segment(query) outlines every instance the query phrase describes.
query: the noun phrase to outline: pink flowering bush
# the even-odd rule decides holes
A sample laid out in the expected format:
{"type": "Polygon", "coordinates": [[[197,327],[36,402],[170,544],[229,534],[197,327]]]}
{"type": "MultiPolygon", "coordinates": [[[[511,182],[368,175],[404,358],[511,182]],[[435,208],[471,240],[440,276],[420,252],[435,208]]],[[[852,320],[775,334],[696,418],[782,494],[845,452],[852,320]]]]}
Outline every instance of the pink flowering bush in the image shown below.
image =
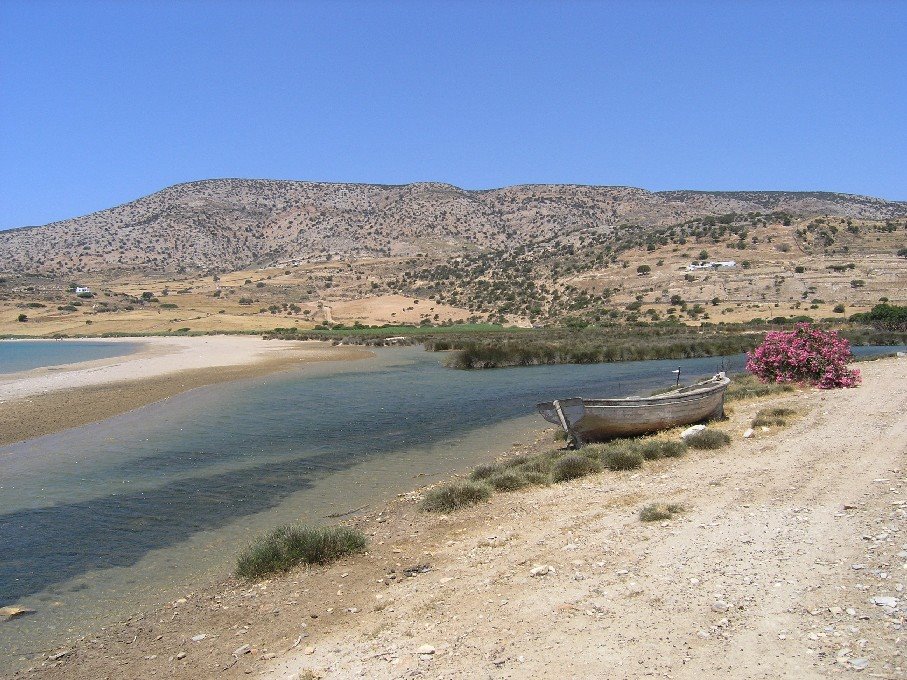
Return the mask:
{"type": "Polygon", "coordinates": [[[798,323],[793,331],[773,331],[767,333],[762,344],[747,356],[746,369],[764,382],[791,382],[811,384],[823,389],[842,387],[853,387],[860,383],[860,370],[847,368],[847,363],[853,358],[849,342],[835,331],[823,331],[804,323],[798,323]]]}

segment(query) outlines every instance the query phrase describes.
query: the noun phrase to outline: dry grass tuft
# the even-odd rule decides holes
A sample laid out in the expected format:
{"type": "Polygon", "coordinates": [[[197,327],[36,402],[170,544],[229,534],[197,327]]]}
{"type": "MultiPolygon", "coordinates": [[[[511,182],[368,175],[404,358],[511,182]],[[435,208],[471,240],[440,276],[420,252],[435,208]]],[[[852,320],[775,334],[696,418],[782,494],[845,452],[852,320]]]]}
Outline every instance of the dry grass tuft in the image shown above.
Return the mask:
{"type": "Polygon", "coordinates": [[[640,519],[645,522],[669,520],[673,518],[676,514],[683,512],[684,509],[682,505],[678,504],[652,503],[642,508],[640,512],[640,519]]]}
{"type": "Polygon", "coordinates": [[[794,409],[782,407],[763,409],[758,411],[751,424],[752,427],[771,426],[778,426],[782,427],[788,425],[789,419],[797,413],[794,409]]]}

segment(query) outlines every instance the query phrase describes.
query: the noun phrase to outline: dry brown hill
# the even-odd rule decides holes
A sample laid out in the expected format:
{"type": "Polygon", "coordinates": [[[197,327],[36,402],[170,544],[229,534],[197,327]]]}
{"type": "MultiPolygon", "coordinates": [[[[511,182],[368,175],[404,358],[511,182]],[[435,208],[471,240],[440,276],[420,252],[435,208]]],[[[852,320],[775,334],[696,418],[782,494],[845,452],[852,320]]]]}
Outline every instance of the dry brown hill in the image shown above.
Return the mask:
{"type": "Polygon", "coordinates": [[[837,193],[650,191],[635,188],[564,185],[528,185],[477,191],[434,182],[396,186],[263,180],[219,179],[177,185],[124,205],[57,223],[0,232],[0,272],[37,273],[63,276],[77,272],[107,274],[119,272],[172,273],[183,271],[231,271],[258,266],[347,258],[428,255],[432,257],[530,244],[589,229],[607,233],[622,226],[660,227],[699,216],[780,211],[802,216],[823,215],[860,219],[883,220],[907,216],[907,203],[837,193]]]}

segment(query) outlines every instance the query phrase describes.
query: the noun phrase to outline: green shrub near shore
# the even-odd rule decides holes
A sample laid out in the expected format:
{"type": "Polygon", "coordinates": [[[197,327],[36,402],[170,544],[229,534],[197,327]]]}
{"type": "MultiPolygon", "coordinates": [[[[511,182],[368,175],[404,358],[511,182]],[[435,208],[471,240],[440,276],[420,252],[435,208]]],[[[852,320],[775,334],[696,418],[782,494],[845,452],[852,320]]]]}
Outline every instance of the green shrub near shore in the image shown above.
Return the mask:
{"type": "Polygon", "coordinates": [[[528,486],[530,482],[523,473],[515,469],[512,468],[503,470],[497,472],[488,479],[488,483],[497,491],[513,491],[528,486]]]}
{"type": "Polygon", "coordinates": [[[287,525],[276,528],[265,535],[258,538],[239,555],[235,571],[237,577],[248,580],[260,579],[275,573],[285,572],[300,564],[326,564],[334,561],[345,555],[362,552],[368,543],[365,535],[353,528],[341,526],[325,527],[294,526],[287,525]]]}
{"type": "Polygon", "coordinates": [[[686,452],[687,448],[686,444],[682,441],[657,439],[654,439],[638,443],[638,450],[646,460],[656,460],[662,458],[672,458],[681,457],[686,452]]]}
{"type": "Polygon", "coordinates": [[[465,506],[474,505],[487,500],[491,497],[492,489],[488,484],[473,481],[447,485],[430,490],[426,495],[420,507],[423,511],[440,513],[452,511],[465,506]]]}
{"type": "Polygon", "coordinates": [[[470,474],[470,479],[477,481],[486,480],[500,471],[500,466],[493,464],[482,464],[474,468],[470,474]]]}
{"type": "Polygon", "coordinates": [[[605,467],[612,471],[623,471],[641,468],[645,460],[642,453],[634,447],[629,446],[625,448],[614,447],[606,451],[602,454],[602,462],[605,467]]]}
{"type": "Polygon", "coordinates": [[[597,460],[584,455],[572,454],[563,457],[555,462],[551,471],[551,480],[554,482],[561,482],[578,478],[601,471],[601,467],[597,460]]]}
{"type": "Polygon", "coordinates": [[[730,436],[726,433],[718,430],[710,429],[706,429],[687,437],[685,441],[688,446],[695,449],[704,449],[708,450],[721,448],[730,444],[731,440],[730,436]]]}

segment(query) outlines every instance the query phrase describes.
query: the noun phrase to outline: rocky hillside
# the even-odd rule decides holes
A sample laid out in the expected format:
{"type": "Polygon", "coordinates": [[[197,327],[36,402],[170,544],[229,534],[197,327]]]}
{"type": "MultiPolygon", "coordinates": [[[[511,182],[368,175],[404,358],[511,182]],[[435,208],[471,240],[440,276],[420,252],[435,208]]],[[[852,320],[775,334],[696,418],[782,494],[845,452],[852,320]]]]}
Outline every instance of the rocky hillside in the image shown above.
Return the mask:
{"type": "Polygon", "coordinates": [[[470,192],[448,184],[424,183],[396,186],[261,180],[221,179],[177,185],[124,205],[49,225],[0,232],[0,271],[66,275],[76,272],[106,273],[133,271],[152,273],[217,270],[223,271],[293,262],[308,262],[343,257],[430,256],[487,251],[533,243],[592,229],[604,235],[628,226],[656,228],[697,217],[713,215],[783,212],[798,216],[828,215],[846,218],[882,220],[907,216],[907,203],[834,193],[649,191],[634,188],[563,185],[528,185],[470,192]]]}

